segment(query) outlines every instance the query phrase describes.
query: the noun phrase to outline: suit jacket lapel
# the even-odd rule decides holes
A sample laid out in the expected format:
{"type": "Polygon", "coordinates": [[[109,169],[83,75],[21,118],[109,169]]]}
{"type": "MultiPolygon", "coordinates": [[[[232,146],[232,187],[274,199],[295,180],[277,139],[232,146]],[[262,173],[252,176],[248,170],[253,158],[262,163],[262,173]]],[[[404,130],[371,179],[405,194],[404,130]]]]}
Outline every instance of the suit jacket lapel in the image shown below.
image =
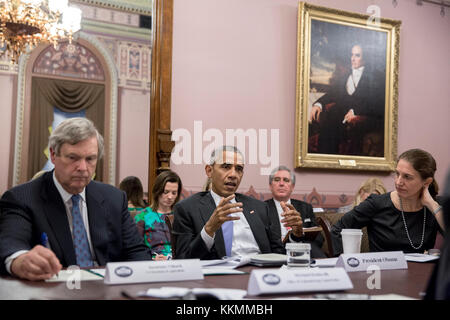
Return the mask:
{"type": "Polygon", "coordinates": [[[317,225],[314,214],[311,217],[311,214],[309,210],[308,211],[308,206],[298,200],[291,200],[292,203],[296,209],[300,214],[303,221],[303,228],[312,227],[317,225]]]}
{"type": "Polygon", "coordinates": [[[99,191],[97,193],[92,181],[86,188],[86,198],[88,214],[90,236],[97,262],[101,265],[105,265],[108,257],[108,226],[109,220],[107,211],[103,205],[105,200],[99,191]]]}
{"type": "MultiPolygon", "coordinates": [[[[214,211],[216,207],[214,200],[209,192],[207,192],[200,201],[200,213],[203,220],[203,226],[208,221],[214,211]]],[[[220,227],[216,232],[214,242],[214,246],[218,256],[222,257],[226,255],[226,251],[225,246],[222,230],[220,227]]]]}
{"type": "Polygon", "coordinates": [[[358,96],[362,94],[367,94],[366,89],[367,91],[368,83],[368,72],[367,68],[365,68],[358,83],[358,85],[355,89],[355,91],[353,94],[354,96],[358,96]]]}
{"type": "Polygon", "coordinates": [[[268,203],[269,211],[269,218],[273,224],[278,226],[277,230],[278,230],[280,234],[280,239],[281,237],[281,223],[279,218],[278,211],[275,204],[274,199],[272,198],[266,203],[268,203]]]}
{"type": "Polygon", "coordinates": [[[63,259],[62,263],[68,265],[72,265],[76,264],[76,258],[67,215],[66,208],[60,195],[53,181],[53,174],[48,173],[44,179],[44,188],[41,189],[41,196],[45,204],[43,208],[49,224],[52,230],[52,233],[48,235],[50,244],[53,250],[57,256],[63,259]]]}

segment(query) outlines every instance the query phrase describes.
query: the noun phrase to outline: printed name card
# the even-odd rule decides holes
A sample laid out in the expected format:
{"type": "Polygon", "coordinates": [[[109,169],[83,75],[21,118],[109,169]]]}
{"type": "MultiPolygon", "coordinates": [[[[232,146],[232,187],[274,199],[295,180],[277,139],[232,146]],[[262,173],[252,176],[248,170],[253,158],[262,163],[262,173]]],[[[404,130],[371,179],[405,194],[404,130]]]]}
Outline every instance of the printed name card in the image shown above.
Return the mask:
{"type": "Polygon", "coordinates": [[[343,254],[340,255],[337,262],[336,267],[343,267],[347,272],[362,271],[367,271],[369,267],[374,266],[378,266],[380,270],[401,269],[407,269],[408,267],[404,255],[403,251],[387,251],[385,252],[359,253],[343,254]]]}
{"type": "Polygon", "coordinates": [[[107,263],[104,280],[104,284],[115,284],[138,283],[160,282],[173,281],[196,280],[204,279],[199,259],[181,259],[179,260],[151,261],[119,262],[107,263]]]}
{"type": "Polygon", "coordinates": [[[256,295],[274,293],[303,292],[333,291],[353,289],[353,285],[348,275],[343,268],[329,268],[325,269],[307,268],[301,268],[295,269],[266,269],[252,270],[248,285],[248,295],[256,295]]]}

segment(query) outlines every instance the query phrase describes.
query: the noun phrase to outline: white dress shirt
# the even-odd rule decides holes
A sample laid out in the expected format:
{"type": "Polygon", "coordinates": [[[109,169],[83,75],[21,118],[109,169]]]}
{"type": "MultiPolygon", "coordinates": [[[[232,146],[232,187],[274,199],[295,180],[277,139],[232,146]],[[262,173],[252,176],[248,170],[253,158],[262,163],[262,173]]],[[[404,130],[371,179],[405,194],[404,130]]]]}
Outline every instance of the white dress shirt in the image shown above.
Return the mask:
{"type": "MultiPolygon", "coordinates": [[[[256,253],[260,253],[260,250],[248,223],[243,213],[244,212],[237,212],[230,215],[241,218],[238,220],[233,220],[233,236],[231,254],[232,256],[241,255],[246,255],[256,253]]],[[[215,236],[211,237],[207,234],[204,226],[201,232],[201,236],[207,247],[209,251],[214,244],[214,240],[215,236]]],[[[210,192],[212,196],[217,207],[222,197],[221,197],[211,190],[210,192]]],[[[236,203],[236,200],[234,198],[229,202],[236,203]]]]}
{"type": "Polygon", "coordinates": [[[352,69],[352,74],[350,74],[347,80],[346,86],[347,92],[350,95],[352,95],[355,91],[358,85],[362,75],[364,68],[364,66],[361,67],[356,69],[352,69]]]}
{"type": "MultiPolygon", "coordinates": [[[[55,173],[53,171],[53,180],[58,191],[64,203],[71,233],[72,233],[72,240],[73,238],[73,227],[71,209],[72,211],[72,199],[71,201],[72,194],[68,193],[62,186],[55,177],[55,173]]],[[[82,217],[83,222],[86,230],[88,242],[92,257],[94,261],[94,265],[98,265],[95,260],[95,255],[92,244],[89,229],[88,213],[87,209],[85,193],[85,189],[84,188],[80,195],[80,209],[82,217]]],[[[6,270],[11,274],[11,265],[13,260],[19,256],[29,251],[30,250],[20,250],[7,257],[5,261],[6,270]]],[[[51,248],[49,244],[50,250],[51,248]]]]}

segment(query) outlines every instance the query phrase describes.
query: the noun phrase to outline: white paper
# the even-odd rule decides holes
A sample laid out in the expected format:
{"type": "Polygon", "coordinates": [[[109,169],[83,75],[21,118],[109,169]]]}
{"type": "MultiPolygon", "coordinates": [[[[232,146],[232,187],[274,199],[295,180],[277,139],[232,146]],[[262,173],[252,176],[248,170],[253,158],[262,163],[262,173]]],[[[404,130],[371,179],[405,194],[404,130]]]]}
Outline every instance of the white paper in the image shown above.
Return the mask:
{"type": "Polygon", "coordinates": [[[145,292],[140,292],[138,295],[142,297],[169,298],[181,298],[191,293],[195,295],[205,294],[209,294],[215,297],[220,300],[242,300],[247,293],[245,290],[236,289],[220,288],[193,288],[193,289],[177,287],[162,287],[154,289],[153,288],[149,289],[145,292]]]}
{"type": "Polygon", "coordinates": [[[205,275],[226,275],[233,274],[231,275],[242,274],[246,274],[246,272],[241,271],[233,269],[234,268],[229,268],[223,267],[225,268],[221,268],[218,266],[213,266],[215,267],[207,268],[202,268],[202,273],[205,275]]]}
{"type": "Polygon", "coordinates": [[[138,296],[143,297],[152,297],[164,299],[173,298],[180,298],[186,295],[190,292],[191,289],[187,288],[177,287],[163,287],[159,288],[151,288],[146,291],[140,292],[139,291],[138,296]]]}
{"type": "MultiPolygon", "coordinates": [[[[200,265],[204,268],[211,268],[215,267],[224,268],[235,268],[244,264],[242,263],[248,263],[245,256],[236,256],[232,257],[223,257],[222,259],[208,260],[202,260],[200,261],[200,265]]],[[[250,261],[250,259],[247,260],[250,261]]]]}
{"type": "Polygon", "coordinates": [[[405,257],[406,261],[417,262],[426,262],[433,261],[439,259],[439,256],[425,254],[415,253],[408,253],[410,254],[405,254],[405,257]]]}
{"type": "Polygon", "coordinates": [[[200,263],[202,267],[218,266],[219,265],[224,264],[228,261],[224,259],[216,259],[214,260],[201,260],[200,263]]]}
{"type": "Polygon", "coordinates": [[[266,254],[258,254],[251,257],[251,261],[264,263],[265,262],[269,263],[282,262],[286,262],[287,260],[287,255],[283,254],[272,253],[268,253],[266,254]]]}
{"type": "MultiPolygon", "coordinates": [[[[62,270],[58,273],[57,277],[56,275],[49,279],[45,280],[47,282],[57,282],[78,281],[86,281],[99,280],[103,280],[103,277],[87,271],[82,269],[74,269],[70,270],[62,270]]],[[[96,269],[92,269],[96,271],[98,270],[96,269]]],[[[101,270],[103,269],[98,269],[101,270]]]]}
{"type": "Polygon", "coordinates": [[[210,260],[204,260],[200,261],[202,268],[226,268],[233,269],[242,266],[247,265],[250,261],[252,256],[255,256],[253,255],[246,255],[242,256],[238,256],[228,257],[222,259],[210,260]]]}

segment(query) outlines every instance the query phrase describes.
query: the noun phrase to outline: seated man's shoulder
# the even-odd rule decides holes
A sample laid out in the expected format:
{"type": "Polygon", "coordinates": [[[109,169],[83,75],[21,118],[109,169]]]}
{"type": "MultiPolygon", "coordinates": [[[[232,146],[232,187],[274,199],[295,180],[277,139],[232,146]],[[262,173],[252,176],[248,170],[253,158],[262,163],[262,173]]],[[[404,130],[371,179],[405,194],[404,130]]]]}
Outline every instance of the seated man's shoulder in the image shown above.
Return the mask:
{"type": "Polygon", "coordinates": [[[301,200],[295,199],[290,199],[291,203],[301,204],[311,206],[309,205],[312,205],[307,202],[301,200]]]}
{"type": "Polygon", "coordinates": [[[236,193],[236,201],[239,201],[249,203],[253,205],[263,206],[267,206],[267,201],[262,201],[257,199],[253,197],[238,193],[236,193]]]}
{"type": "Polygon", "coordinates": [[[310,203],[300,200],[295,199],[291,199],[291,203],[293,206],[302,207],[307,207],[307,208],[312,210],[312,205],[310,203]]]}
{"type": "Polygon", "coordinates": [[[31,181],[29,181],[15,186],[6,191],[9,193],[14,193],[12,194],[20,193],[27,190],[31,190],[39,187],[41,185],[35,180],[31,181]]]}
{"type": "Polygon", "coordinates": [[[204,199],[207,199],[209,192],[207,191],[203,191],[193,194],[186,198],[181,200],[176,204],[175,203],[175,207],[184,206],[193,205],[204,199]]]}
{"type": "MultiPolygon", "coordinates": [[[[295,205],[299,205],[310,206],[312,205],[304,201],[295,199],[290,199],[291,204],[295,205]]],[[[271,198],[270,199],[263,201],[268,204],[275,201],[273,200],[275,199],[271,198]]]]}
{"type": "Polygon", "coordinates": [[[46,179],[51,179],[51,173],[48,177],[48,174],[45,174],[37,178],[15,186],[5,192],[3,196],[9,195],[13,195],[19,198],[24,197],[28,199],[41,194],[41,190],[43,190],[46,179]]]}
{"type": "Polygon", "coordinates": [[[118,196],[122,193],[123,193],[123,191],[112,185],[97,181],[93,180],[86,187],[89,192],[93,191],[103,193],[114,194],[118,196]]]}

